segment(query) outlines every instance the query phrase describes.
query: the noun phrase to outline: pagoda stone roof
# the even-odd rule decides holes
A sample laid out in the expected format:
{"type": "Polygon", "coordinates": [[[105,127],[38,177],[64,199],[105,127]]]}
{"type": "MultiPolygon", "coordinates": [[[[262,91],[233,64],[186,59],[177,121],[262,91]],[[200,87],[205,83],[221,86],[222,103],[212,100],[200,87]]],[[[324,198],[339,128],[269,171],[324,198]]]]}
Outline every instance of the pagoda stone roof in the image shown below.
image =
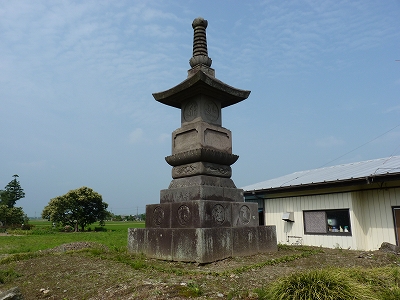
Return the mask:
{"type": "Polygon", "coordinates": [[[205,73],[201,70],[200,70],[193,75],[174,87],[163,92],[153,93],[153,97],[159,102],[177,108],[181,108],[183,103],[190,98],[199,95],[205,95],[213,98],[221,103],[221,108],[230,106],[248,98],[250,91],[238,89],[226,84],[212,76],[205,73]]]}

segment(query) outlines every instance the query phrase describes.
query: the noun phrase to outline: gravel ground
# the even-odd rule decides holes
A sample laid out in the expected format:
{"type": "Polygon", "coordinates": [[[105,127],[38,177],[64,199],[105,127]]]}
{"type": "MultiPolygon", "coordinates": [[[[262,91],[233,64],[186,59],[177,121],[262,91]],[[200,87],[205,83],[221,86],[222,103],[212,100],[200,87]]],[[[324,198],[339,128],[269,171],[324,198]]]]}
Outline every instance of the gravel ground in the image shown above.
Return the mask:
{"type": "Polygon", "coordinates": [[[62,245],[42,252],[40,256],[34,258],[0,264],[0,270],[12,269],[21,276],[8,283],[0,285],[0,292],[18,285],[26,299],[89,299],[93,300],[102,299],[186,299],[194,296],[193,292],[197,287],[203,294],[197,299],[225,299],[229,296],[235,295],[234,299],[257,299],[254,289],[264,287],[278,278],[296,272],[315,268],[336,267],[362,267],[369,268],[398,264],[399,257],[395,254],[381,251],[367,252],[338,249],[288,247],[275,252],[246,257],[231,258],[204,265],[189,263],[170,262],[147,259],[146,264],[154,267],[136,270],[127,264],[95,256],[89,256],[85,252],[73,251],[88,248],[96,248],[101,253],[107,253],[108,249],[104,246],[94,243],[81,242],[62,245]],[[272,265],[260,266],[264,262],[301,253],[304,249],[320,251],[308,257],[272,265]],[[237,273],[238,267],[251,266],[250,268],[237,273]],[[183,275],[178,272],[170,272],[171,269],[182,270],[183,275]]]}

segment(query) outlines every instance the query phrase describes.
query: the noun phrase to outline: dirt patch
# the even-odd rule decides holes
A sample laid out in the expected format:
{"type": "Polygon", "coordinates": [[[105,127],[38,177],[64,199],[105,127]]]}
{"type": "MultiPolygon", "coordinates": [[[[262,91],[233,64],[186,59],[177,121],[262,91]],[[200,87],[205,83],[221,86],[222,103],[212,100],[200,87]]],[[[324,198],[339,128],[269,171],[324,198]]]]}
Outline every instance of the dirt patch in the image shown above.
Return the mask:
{"type": "MultiPolygon", "coordinates": [[[[316,268],[335,267],[361,267],[366,268],[398,265],[399,258],[396,254],[378,251],[367,252],[337,249],[328,249],[305,247],[301,248],[291,247],[281,249],[277,252],[245,257],[231,258],[204,265],[189,263],[170,262],[148,259],[143,262],[147,267],[136,269],[126,263],[108,259],[101,255],[97,257],[83,252],[68,250],[79,250],[85,248],[97,248],[102,246],[97,243],[84,243],[65,244],[49,250],[47,254],[35,258],[8,263],[0,265],[0,269],[6,270],[11,268],[21,276],[9,282],[0,286],[1,291],[18,285],[26,299],[132,299],[186,299],[193,296],[196,287],[202,292],[198,299],[225,299],[230,295],[236,295],[236,299],[257,299],[253,289],[267,286],[271,282],[278,278],[292,273],[316,268]],[[284,259],[304,253],[304,249],[313,253],[309,256],[292,260],[284,259]]],[[[106,253],[107,249],[102,247],[101,253],[106,253]]]]}
{"type": "Polygon", "coordinates": [[[47,250],[41,251],[38,252],[45,252],[50,253],[59,252],[74,251],[78,250],[94,248],[98,248],[107,251],[108,249],[107,247],[98,243],[92,242],[75,242],[71,243],[67,243],[47,250]]]}

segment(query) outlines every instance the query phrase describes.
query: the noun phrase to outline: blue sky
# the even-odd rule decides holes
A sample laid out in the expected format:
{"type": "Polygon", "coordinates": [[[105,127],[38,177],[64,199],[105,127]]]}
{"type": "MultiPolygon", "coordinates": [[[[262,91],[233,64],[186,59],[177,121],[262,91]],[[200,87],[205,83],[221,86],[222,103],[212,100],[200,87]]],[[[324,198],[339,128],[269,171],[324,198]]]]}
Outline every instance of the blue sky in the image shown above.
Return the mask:
{"type": "Polygon", "coordinates": [[[208,20],[207,37],[209,55],[212,59],[217,78],[234,87],[252,91],[247,100],[223,110],[223,126],[232,131],[233,153],[241,156],[233,166],[233,181],[240,187],[298,171],[351,162],[400,155],[400,60],[400,5],[399,0],[371,1],[175,1],[0,1],[0,151],[1,155],[0,188],[4,187],[16,173],[27,196],[18,202],[29,216],[39,216],[50,199],[82,186],[88,186],[100,193],[112,212],[118,214],[144,213],[145,205],[159,202],[159,191],[168,187],[171,180],[171,168],[163,158],[171,154],[171,132],[180,127],[180,110],[157,103],[151,93],[167,90],[185,80],[192,51],[193,30],[191,26],[193,19],[200,16],[208,20]]]}

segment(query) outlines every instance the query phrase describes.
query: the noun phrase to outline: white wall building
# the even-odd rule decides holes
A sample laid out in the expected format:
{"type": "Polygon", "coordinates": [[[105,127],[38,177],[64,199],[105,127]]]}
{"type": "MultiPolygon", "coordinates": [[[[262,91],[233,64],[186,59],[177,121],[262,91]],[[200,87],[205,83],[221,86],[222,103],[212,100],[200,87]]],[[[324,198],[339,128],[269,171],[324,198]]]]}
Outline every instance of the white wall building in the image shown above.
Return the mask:
{"type": "Polygon", "coordinates": [[[278,243],[285,244],[300,243],[306,245],[333,248],[337,247],[361,250],[377,250],[383,242],[399,245],[400,239],[400,156],[390,157],[299,172],[244,187],[245,201],[258,202],[260,214],[264,219],[264,225],[276,225],[278,243]]]}

